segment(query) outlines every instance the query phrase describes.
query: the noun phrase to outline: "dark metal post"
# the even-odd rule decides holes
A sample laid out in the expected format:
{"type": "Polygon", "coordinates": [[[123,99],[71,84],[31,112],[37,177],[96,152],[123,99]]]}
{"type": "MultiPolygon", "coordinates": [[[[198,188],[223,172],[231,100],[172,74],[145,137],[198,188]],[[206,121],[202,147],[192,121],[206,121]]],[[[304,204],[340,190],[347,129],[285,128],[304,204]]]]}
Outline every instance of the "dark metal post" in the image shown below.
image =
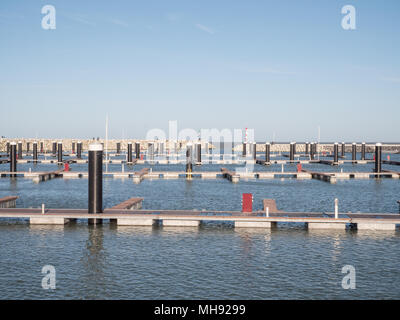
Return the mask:
{"type": "Polygon", "coordinates": [[[341,156],[344,157],[345,157],[345,142],[342,142],[341,149],[341,156]]]}
{"type": "Polygon", "coordinates": [[[72,149],[71,147],[72,151],[72,154],[75,154],[75,146],[76,146],[75,142],[72,142],[72,149]]]}
{"type": "Polygon", "coordinates": [[[62,142],[58,142],[58,164],[61,164],[63,161],[63,149],[62,142]]]}
{"type": "Polygon", "coordinates": [[[22,143],[20,140],[18,143],[18,159],[22,159],[23,158],[22,143]]]}
{"type": "Polygon", "coordinates": [[[336,165],[338,164],[338,159],[339,147],[338,143],[334,143],[334,159],[333,164],[336,165]]]}
{"type": "Polygon", "coordinates": [[[116,145],[116,153],[119,154],[120,154],[121,144],[119,141],[116,145]]]}
{"type": "Polygon", "coordinates": [[[135,155],[136,159],[140,159],[140,142],[136,142],[135,145],[135,155]]]}
{"type": "MultiPolygon", "coordinates": [[[[10,145],[10,172],[17,172],[17,147],[15,142],[11,142],[10,145]]],[[[13,177],[15,177],[15,175],[10,175],[13,177]]]]}
{"type": "Polygon", "coordinates": [[[201,164],[202,160],[201,159],[201,142],[199,142],[196,144],[196,148],[197,162],[196,160],[197,164],[201,164]]]}
{"type": "Polygon", "coordinates": [[[295,150],[294,152],[295,148],[294,150],[295,146],[295,144],[296,143],[292,142],[290,144],[290,158],[289,156],[290,161],[294,161],[294,154],[295,150]]]}
{"type": "Polygon", "coordinates": [[[356,143],[353,143],[352,146],[352,161],[354,162],[356,161],[357,147],[356,143]]]}
{"type": "Polygon", "coordinates": [[[256,159],[256,142],[253,142],[252,147],[252,155],[254,162],[256,159]]]}
{"type": "Polygon", "coordinates": [[[81,159],[82,155],[82,142],[78,141],[77,144],[77,158],[80,159],[81,159]]]}
{"type": "Polygon", "coordinates": [[[265,153],[265,155],[266,163],[270,163],[270,143],[266,143],[265,148],[266,148],[265,153]]]}
{"type": "Polygon", "coordinates": [[[381,143],[377,143],[375,147],[375,171],[376,173],[380,173],[381,172],[382,156],[382,145],[381,143]]]}
{"type": "Polygon", "coordinates": [[[8,140],[6,145],[7,147],[6,148],[8,157],[10,154],[10,143],[8,140]]]}
{"type": "Polygon", "coordinates": [[[38,159],[38,155],[37,142],[34,142],[33,145],[33,159],[34,163],[37,163],[38,159]]]}
{"type": "Polygon", "coordinates": [[[310,160],[314,160],[315,149],[315,145],[313,141],[310,146],[310,160]]]}
{"type": "Polygon", "coordinates": [[[361,160],[365,160],[366,149],[366,145],[364,141],[361,146],[361,160]]]}
{"type": "Polygon", "coordinates": [[[132,156],[132,142],[128,142],[127,147],[127,162],[128,164],[132,164],[133,163],[132,156]]]}
{"type": "Polygon", "coordinates": [[[30,142],[27,142],[26,145],[26,152],[28,153],[30,150],[30,142]]]}
{"type": "Polygon", "coordinates": [[[247,149],[246,151],[247,147],[247,143],[243,143],[242,156],[245,157],[246,157],[246,155],[247,149]]]}
{"type": "Polygon", "coordinates": [[[58,143],[54,142],[52,144],[52,152],[53,156],[56,156],[57,150],[57,144],[58,143]]]}
{"type": "MultiPolygon", "coordinates": [[[[97,143],[92,143],[89,147],[88,176],[89,174],[88,189],[89,194],[88,197],[88,213],[90,214],[103,213],[103,188],[102,184],[103,176],[103,148],[101,144],[97,143]]],[[[95,219],[89,219],[89,224],[97,224],[102,222],[102,219],[95,219]]]]}
{"type": "Polygon", "coordinates": [[[193,158],[192,157],[192,144],[190,143],[187,144],[186,157],[186,169],[187,177],[191,177],[191,173],[193,168],[192,167],[193,158]]]}
{"type": "Polygon", "coordinates": [[[309,153],[309,142],[306,142],[305,145],[305,155],[308,155],[309,153]]]}
{"type": "Polygon", "coordinates": [[[40,142],[40,151],[43,155],[44,151],[44,142],[40,142]]]}

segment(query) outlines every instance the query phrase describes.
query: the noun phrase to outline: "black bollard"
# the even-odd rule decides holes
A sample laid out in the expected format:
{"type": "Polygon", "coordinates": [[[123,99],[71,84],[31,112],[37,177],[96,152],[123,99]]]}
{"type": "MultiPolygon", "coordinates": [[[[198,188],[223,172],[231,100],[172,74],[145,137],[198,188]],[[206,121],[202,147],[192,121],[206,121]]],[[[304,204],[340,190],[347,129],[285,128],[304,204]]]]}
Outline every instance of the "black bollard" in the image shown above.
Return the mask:
{"type": "Polygon", "coordinates": [[[353,143],[352,146],[352,161],[354,162],[356,161],[357,147],[356,143],[353,143]]]}
{"type": "Polygon", "coordinates": [[[135,155],[136,159],[140,159],[140,142],[136,142],[135,145],[135,155]]]}
{"type": "Polygon", "coordinates": [[[364,141],[361,146],[361,160],[365,160],[366,149],[366,145],[364,141]]]}
{"type": "Polygon", "coordinates": [[[63,161],[63,149],[62,142],[58,142],[58,164],[61,164],[63,161]]]}
{"type": "Polygon", "coordinates": [[[197,164],[201,164],[201,144],[200,142],[196,144],[196,148],[197,164]]]}
{"type": "Polygon", "coordinates": [[[266,143],[265,148],[266,148],[265,151],[265,159],[266,163],[270,163],[270,143],[266,143]]]}
{"type": "Polygon", "coordinates": [[[7,153],[8,157],[10,154],[10,143],[8,140],[6,146],[7,153]]]}
{"type": "Polygon", "coordinates": [[[116,145],[116,154],[120,154],[121,144],[119,141],[116,145]]]}
{"type": "Polygon", "coordinates": [[[75,142],[72,142],[72,146],[71,151],[72,149],[72,154],[75,154],[75,146],[76,146],[75,142]]]}
{"type": "MultiPolygon", "coordinates": [[[[10,145],[10,172],[17,172],[17,147],[15,142],[11,142],[10,145]]],[[[15,177],[17,175],[11,175],[11,177],[15,177]]]]}
{"type": "MultiPolygon", "coordinates": [[[[103,188],[102,184],[103,174],[103,148],[101,144],[97,143],[92,143],[94,144],[89,145],[89,153],[88,174],[89,178],[88,185],[88,213],[92,214],[103,213],[103,188]]],[[[89,224],[97,224],[102,223],[102,219],[93,218],[88,220],[89,224]]]]}
{"type": "Polygon", "coordinates": [[[334,143],[334,159],[333,164],[336,165],[338,164],[338,159],[339,147],[338,143],[334,143]]]}
{"type": "Polygon", "coordinates": [[[290,161],[294,161],[295,145],[294,141],[293,143],[292,141],[290,144],[290,158],[289,156],[290,161]]]}
{"type": "Polygon", "coordinates": [[[22,143],[20,140],[18,143],[18,159],[22,159],[23,157],[22,147],[22,143]]]}
{"type": "Polygon", "coordinates": [[[44,142],[40,142],[40,153],[42,153],[43,155],[44,151],[44,142]]]}
{"type": "Polygon", "coordinates": [[[81,159],[82,155],[82,142],[78,141],[77,144],[77,158],[80,159],[81,159]]]}
{"type": "Polygon", "coordinates": [[[375,147],[375,172],[377,173],[381,173],[382,157],[382,145],[381,143],[377,143],[375,147]]]}
{"type": "Polygon", "coordinates": [[[37,163],[38,159],[38,150],[37,146],[38,146],[37,142],[33,142],[33,162],[36,163],[37,163]]]}
{"type": "Polygon", "coordinates": [[[57,151],[57,143],[53,141],[52,144],[52,153],[55,158],[57,151]]]}
{"type": "Polygon", "coordinates": [[[255,162],[256,158],[256,142],[253,142],[251,146],[252,146],[251,148],[251,152],[252,158],[255,162]]]}
{"type": "Polygon", "coordinates": [[[310,146],[310,160],[314,160],[315,149],[315,145],[313,141],[310,146]]]}
{"type": "Polygon", "coordinates": [[[132,164],[133,163],[132,156],[132,142],[128,142],[127,147],[127,162],[128,164],[132,164]]]}
{"type": "Polygon", "coordinates": [[[247,143],[243,143],[242,152],[242,156],[245,157],[246,157],[247,147],[247,143]]]}
{"type": "Polygon", "coordinates": [[[305,155],[308,155],[309,153],[309,142],[306,142],[305,145],[305,155]]]}
{"type": "Polygon", "coordinates": [[[345,157],[345,142],[342,142],[341,149],[341,156],[344,157],[345,157]]]}
{"type": "Polygon", "coordinates": [[[190,143],[187,144],[186,157],[186,169],[187,177],[191,177],[191,173],[193,170],[192,164],[193,160],[192,155],[192,144],[190,143]]]}
{"type": "Polygon", "coordinates": [[[30,142],[27,142],[26,145],[26,152],[28,153],[30,150],[30,142]]]}

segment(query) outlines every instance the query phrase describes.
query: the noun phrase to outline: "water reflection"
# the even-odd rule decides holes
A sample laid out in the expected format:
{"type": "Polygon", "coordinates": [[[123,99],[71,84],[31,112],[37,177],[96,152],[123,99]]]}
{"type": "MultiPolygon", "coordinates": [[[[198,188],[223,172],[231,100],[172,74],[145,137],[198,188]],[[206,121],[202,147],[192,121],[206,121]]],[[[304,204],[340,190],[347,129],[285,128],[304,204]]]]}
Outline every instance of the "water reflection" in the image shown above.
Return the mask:
{"type": "Polygon", "coordinates": [[[264,241],[265,247],[265,251],[268,255],[270,253],[271,235],[271,229],[265,228],[234,228],[235,232],[239,237],[241,239],[240,244],[241,249],[245,257],[247,257],[251,254],[252,246],[258,247],[260,243],[264,241]]]}
{"type": "Polygon", "coordinates": [[[81,298],[95,298],[99,294],[105,295],[102,291],[104,288],[106,280],[105,272],[107,260],[107,257],[103,247],[104,233],[103,225],[88,225],[88,236],[81,260],[82,265],[81,272],[79,275],[79,281],[90,289],[85,291],[87,296],[81,298]]]}

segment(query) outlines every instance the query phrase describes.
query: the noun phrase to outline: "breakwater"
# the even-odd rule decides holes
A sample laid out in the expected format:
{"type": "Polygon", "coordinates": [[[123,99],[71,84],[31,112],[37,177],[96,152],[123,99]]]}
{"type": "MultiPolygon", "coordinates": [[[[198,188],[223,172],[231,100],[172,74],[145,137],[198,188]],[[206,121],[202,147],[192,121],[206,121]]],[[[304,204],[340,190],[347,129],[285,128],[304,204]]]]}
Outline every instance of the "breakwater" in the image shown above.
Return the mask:
{"type": "MultiPolygon", "coordinates": [[[[51,152],[53,143],[57,142],[62,142],[64,150],[73,150],[73,144],[76,144],[81,141],[83,150],[87,150],[90,143],[92,143],[94,139],[46,139],[24,138],[14,138],[4,139],[0,139],[0,152],[7,152],[7,142],[22,142],[22,149],[25,151],[31,151],[33,143],[43,144],[43,148],[45,152],[51,152]]],[[[103,139],[96,140],[106,146],[108,150],[113,151],[117,150],[117,146],[119,143],[121,151],[127,151],[129,141],[134,144],[139,141],[141,150],[148,150],[149,144],[156,144],[164,143],[165,148],[171,150],[184,150],[188,142],[186,141],[171,141],[167,140],[163,142],[159,141],[138,139],[109,139],[107,142],[103,139]]],[[[290,143],[274,143],[272,142],[270,146],[270,152],[290,152],[290,143]]],[[[382,151],[389,153],[400,153],[400,143],[382,143],[382,151]]],[[[334,143],[322,143],[318,145],[318,152],[333,152],[334,147],[334,143]]],[[[243,143],[226,143],[226,145],[232,145],[232,150],[235,152],[241,152],[243,149],[243,143]]],[[[305,153],[306,151],[306,143],[296,143],[296,152],[305,153]]],[[[365,152],[370,153],[374,152],[375,148],[375,143],[365,143],[365,152]]],[[[257,143],[256,148],[257,152],[264,152],[266,148],[265,143],[257,143]]],[[[208,143],[209,149],[220,149],[222,144],[223,143],[208,143]]],[[[345,142],[345,152],[352,152],[352,143],[345,142]]],[[[356,143],[356,151],[361,153],[362,143],[356,143]]],[[[202,148],[205,148],[206,143],[202,142],[202,148]]]]}

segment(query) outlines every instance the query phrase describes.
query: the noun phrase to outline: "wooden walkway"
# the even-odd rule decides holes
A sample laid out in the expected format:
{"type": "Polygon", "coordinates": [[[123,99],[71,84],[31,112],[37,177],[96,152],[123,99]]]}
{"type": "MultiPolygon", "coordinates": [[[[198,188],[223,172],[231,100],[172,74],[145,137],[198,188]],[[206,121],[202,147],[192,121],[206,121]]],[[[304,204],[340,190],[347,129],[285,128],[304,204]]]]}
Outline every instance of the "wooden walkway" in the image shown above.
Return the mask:
{"type": "Polygon", "coordinates": [[[15,208],[16,206],[16,200],[19,198],[16,196],[9,196],[1,198],[0,199],[0,208],[15,208]]]}
{"type": "Polygon", "coordinates": [[[143,198],[132,198],[130,199],[125,201],[111,208],[111,209],[116,210],[128,210],[141,209],[143,200],[143,198]]]}

